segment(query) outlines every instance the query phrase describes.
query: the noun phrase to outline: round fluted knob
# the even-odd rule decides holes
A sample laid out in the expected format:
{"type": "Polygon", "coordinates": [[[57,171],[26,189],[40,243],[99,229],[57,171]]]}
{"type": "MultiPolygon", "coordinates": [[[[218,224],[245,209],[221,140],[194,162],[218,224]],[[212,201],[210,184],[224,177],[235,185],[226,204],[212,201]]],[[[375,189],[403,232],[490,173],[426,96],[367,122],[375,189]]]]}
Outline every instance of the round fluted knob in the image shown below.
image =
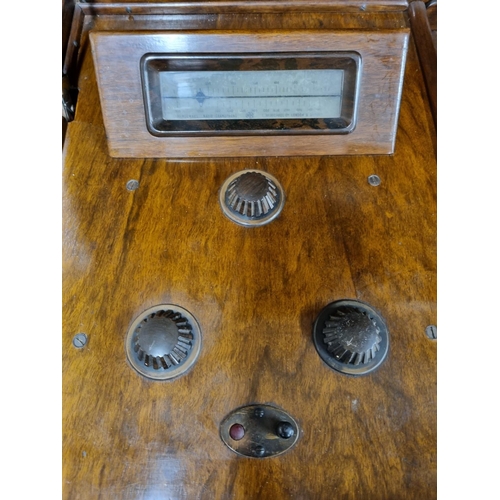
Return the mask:
{"type": "Polygon", "coordinates": [[[382,340],[378,326],[367,314],[355,308],[344,307],[336,309],[325,323],[323,330],[324,337],[323,341],[327,346],[328,351],[334,355],[336,359],[347,364],[359,365],[360,363],[367,364],[370,360],[375,359],[376,353],[380,349],[379,345],[382,340]]]}
{"type": "Polygon", "coordinates": [[[156,315],[145,319],[139,326],[134,340],[138,352],[142,352],[145,355],[155,357],[163,357],[172,351],[177,342],[179,331],[177,325],[170,317],[156,315]]]}
{"type": "Polygon", "coordinates": [[[381,316],[372,308],[366,304],[353,300],[342,300],[332,303],[325,307],[316,320],[314,327],[314,342],[319,355],[332,368],[341,372],[353,375],[361,375],[369,373],[378,367],[385,359],[388,351],[389,339],[385,323],[381,316]]]}
{"type": "Polygon", "coordinates": [[[149,378],[153,378],[157,380],[164,380],[178,376],[186,371],[196,361],[200,348],[200,334],[199,327],[194,317],[185,309],[173,305],[169,306],[156,306],[146,311],[138,318],[134,322],[128,333],[126,346],[128,359],[134,368],[141,374],[149,378]]]}
{"type": "Polygon", "coordinates": [[[284,201],[284,195],[280,183],[272,176],[264,172],[253,170],[246,170],[232,175],[225,182],[221,189],[220,198],[221,206],[225,215],[238,224],[249,226],[262,225],[269,222],[278,216],[282,209],[284,201]]]}

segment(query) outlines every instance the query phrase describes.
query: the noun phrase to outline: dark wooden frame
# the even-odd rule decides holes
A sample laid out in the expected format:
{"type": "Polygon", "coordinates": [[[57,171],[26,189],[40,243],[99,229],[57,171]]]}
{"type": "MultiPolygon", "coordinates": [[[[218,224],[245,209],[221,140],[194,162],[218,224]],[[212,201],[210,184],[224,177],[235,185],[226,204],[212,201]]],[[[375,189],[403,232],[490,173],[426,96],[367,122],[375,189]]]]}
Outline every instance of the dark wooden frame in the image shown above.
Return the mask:
{"type": "Polygon", "coordinates": [[[253,31],[113,32],[91,32],[90,37],[99,87],[102,112],[107,133],[109,152],[112,157],[159,157],[178,158],[199,157],[286,156],[332,155],[349,154],[392,154],[394,150],[409,31],[404,27],[397,30],[361,31],[307,30],[253,31]],[[184,54],[227,54],[229,46],[232,54],[260,53],[264,54],[305,52],[314,56],[319,53],[341,51],[358,53],[363,63],[359,83],[356,128],[349,134],[331,134],[299,135],[290,133],[279,136],[279,142],[273,134],[181,137],[180,136],[158,137],[151,135],[146,126],[140,64],[143,55],[153,53],[184,54]]]}

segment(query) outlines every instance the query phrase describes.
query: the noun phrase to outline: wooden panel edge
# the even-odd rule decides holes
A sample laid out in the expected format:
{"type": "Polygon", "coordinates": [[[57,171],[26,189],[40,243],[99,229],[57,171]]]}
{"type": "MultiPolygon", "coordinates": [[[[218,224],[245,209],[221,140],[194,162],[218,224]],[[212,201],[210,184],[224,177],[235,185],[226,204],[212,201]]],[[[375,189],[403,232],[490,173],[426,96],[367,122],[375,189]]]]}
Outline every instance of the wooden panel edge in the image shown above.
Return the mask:
{"type": "Polygon", "coordinates": [[[411,31],[414,38],[420,64],[423,74],[429,101],[435,125],[437,125],[437,54],[435,48],[425,5],[421,0],[417,0],[412,2],[409,9],[409,17],[411,25],[411,31]]]}
{"type": "Polygon", "coordinates": [[[229,0],[209,1],[198,0],[190,1],[146,4],[142,3],[136,3],[82,4],[81,7],[86,15],[128,14],[147,14],[151,15],[172,14],[198,14],[247,12],[258,13],[299,12],[391,12],[406,11],[408,7],[408,0],[385,0],[378,2],[369,2],[362,0],[352,0],[348,2],[341,0],[316,0],[312,1],[304,0],[254,0],[250,2],[242,0],[229,0]]]}
{"type": "Polygon", "coordinates": [[[73,69],[76,65],[76,61],[78,54],[78,48],[80,44],[81,37],[85,15],[83,9],[81,8],[81,4],[77,3],[74,8],[73,18],[66,51],[65,52],[65,58],[63,64],[63,74],[67,74],[70,75],[73,71],[73,69]]]}
{"type": "MultiPolygon", "coordinates": [[[[153,158],[249,157],[266,155],[279,156],[349,155],[364,154],[390,154],[394,152],[397,121],[377,120],[377,125],[382,128],[377,134],[371,133],[372,114],[377,112],[375,107],[367,108],[358,115],[358,125],[353,133],[332,140],[331,136],[283,136],[277,143],[274,136],[247,137],[162,138],[146,135],[143,125],[137,117],[139,102],[138,97],[127,92],[130,125],[128,130],[123,130],[116,120],[105,111],[111,109],[106,101],[117,93],[109,89],[101,97],[104,121],[106,125],[110,156],[118,158],[136,157],[153,158]],[[132,132],[135,139],[131,143],[129,138],[132,132]]],[[[369,54],[375,50],[376,44],[381,43],[385,34],[389,34],[394,44],[391,54],[398,60],[392,63],[392,76],[389,80],[386,75],[380,83],[390,88],[391,114],[398,112],[398,100],[401,94],[401,82],[404,58],[408,45],[408,28],[403,31],[392,31],[372,33],[351,32],[344,34],[350,41],[344,50],[360,50],[352,45],[359,38],[369,35],[362,43],[369,54]]],[[[196,40],[202,35],[205,44],[214,36],[214,51],[219,52],[224,42],[219,39],[224,35],[241,37],[239,51],[242,43],[247,43],[250,36],[254,47],[267,47],[267,40],[275,38],[275,32],[205,32],[184,32],[182,36],[196,40]]],[[[153,35],[150,33],[92,32],[91,36],[96,64],[110,64],[109,58],[101,54],[108,53],[110,40],[116,38],[124,40],[115,48],[119,51],[127,46],[127,39],[153,35]]],[[[310,50],[321,50],[329,43],[338,41],[339,33],[311,30],[307,35],[315,40],[310,50]],[[325,36],[333,36],[332,41],[325,36]]],[[[377,82],[377,65],[383,64],[379,56],[367,60],[363,63],[370,85],[377,82]]],[[[138,89],[138,75],[123,67],[114,69],[138,89]]],[[[290,31],[282,41],[288,49],[297,48],[297,41],[290,31]]],[[[149,51],[157,50],[157,45],[166,42],[162,39],[172,34],[163,33],[155,37],[155,47],[148,45],[149,51]]],[[[134,51],[141,51],[141,43],[134,41],[134,51]]],[[[176,41],[182,46],[186,41],[180,41],[177,34],[176,41]]],[[[101,88],[105,84],[97,76],[101,88]]],[[[366,98],[361,93],[360,104],[366,98]]],[[[112,79],[112,85],[116,85],[116,80],[112,79]]],[[[298,29],[294,35],[302,33],[298,29]]]]}

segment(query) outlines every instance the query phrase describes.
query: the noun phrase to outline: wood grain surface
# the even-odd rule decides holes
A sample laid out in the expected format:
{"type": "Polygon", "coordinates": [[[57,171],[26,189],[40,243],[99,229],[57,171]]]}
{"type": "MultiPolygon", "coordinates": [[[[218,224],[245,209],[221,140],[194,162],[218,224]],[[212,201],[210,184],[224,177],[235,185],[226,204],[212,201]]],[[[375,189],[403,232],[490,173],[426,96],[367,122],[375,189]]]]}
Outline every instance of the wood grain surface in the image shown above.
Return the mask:
{"type": "Polygon", "coordinates": [[[160,2],[156,0],[128,0],[117,2],[110,0],[95,0],[87,5],[81,6],[88,11],[98,8],[100,12],[113,13],[117,14],[121,11],[125,11],[129,14],[147,11],[156,14],[168,12],[172,13],[191,14],[195,13],[199,14],[237,12],[292,12],[297,11],[301,12],[312,11],[354,13],[360,12],[403,11],[408,8],[408,0],[209,0],[187,0],[183,1],[171,0],[164,0],[160,2]]]}
{"type": "MultiPolygon", "coordinates": [[[[209,29],[228,30],[245,29],[268,30],[324,29],[339,30],[365,29],[374,31],[391,29],[395,30],[407,27],[406,2],[396,2],[386,5],[376,2],[365,2],[335,1],[324,3],[294,1],[292,9],[292,4],[279,0],[275,2],[260,2],[256,4],[248,2],[235,2],[241,9],[237,11],[233,8],[215,9],[222,4],[208,3],[208,12],[204,13],[192,3],[124,3],[94,2],[76,4],[63,70],[63,74],[69,74],[72,83],[76,83],[81,63],[78,56],[86,52],[89,30],[128,32],[142,30],[205,30],[209,29]]],[[[228,2],[226,8],[234,3],[228,2]]]]}
{"type": "Polygon", "coordinates": [[[420,0],[411,2],[409,9],[409,17],[414,38],[427,89],[428,97],[435,123],[437,124],[437,55],[436,46],[434,42],[425,4],[420,0]]]}
{"type": "Polygon", "coordinates": [[[429,24],[431,30],[432,40],[437,54],[437,0],[433,0],[430,2],[426,3],[426,11],[429,24]]]}
{"type": "Polygon", "coordinates": [[[428,2],[426,2],[426,11],[431,31],[437,31],[437,0],[432,0],[428,2]]]}
{"type": "Polygon", "coordinates": [[[74,14],[75,0],[62,0],[62,59],[63,65],[66,56],[66,52],[71,30],[73,14],[74,14]]]}
{"type": "Polygon", "coordinates": [[[94,32],[90,34],[110,155],[114,157],[167,157],[171,158],[257,156],[255,155],[296,156],[341,154],[388,154],[393,152],[409,30],[403,29],[396,31],[331,31],[324,30],[229,32],[222,31],[151,33],[94,32]],[[228,51],[232,54],[255,52],[277,53],[341,51],[358,53],[362,61],[359,80],[356,127],[352,132],[342,135],[283,135],[277,140],[275,136],[157,137],[150,134],[145,125],[143,94],[141,79],[140,62],[144,54],[187,54],[224,53],[228,51]]]}
{"type": "Polygon", "coordinates": [[[69,124],[64,150],[63,203],[63,498],[73,500],[106,499],[318,499],[415,500],[436,498],[436,344],[425,336],[425,326],[436,323],[436,187],[435,130],[414,45],[410,43],[394,156],[274,157],[175,160],[159,159],[112,159],[108,154],[93,61],[88,46],[82,54],[76,119],[69,124]],[[317,355],[312,340],[312,324],[323,306],[340,298],[357,298],[380,310],[388,326],[392,343],[388,358],[377,373],[353,379],[330,370],[317,355]],[[127,365],[124,341],[129,326],[143,310],[160,303],[175,303],[189,310],[201,325],[203,343],[199,359],[188,374],[172,382],[152,382],[140,377],[127,365]],[[296,419],[303,434],[293,450],[276,458],[262,460],[238,457],[219,438],[219,424],[232,409],[251,403],[268,403],[282,407],[296,419]],[[259,168],[275,176],[282,184],[287,198],[281,217],[266,226],[251,229],[238,226],[223,216],[218,203],[218,189],[230,174],[246,168],[259,168]],[[90,342],[80,351],[70,343],[77,332],[87,333],[90,342]],[[371,173],[381,176],[381,185],[373,188],[366,180],[371,173]],[[129,179],[138,179],[140,188],[130,193],[125,186],[129,179]]]}

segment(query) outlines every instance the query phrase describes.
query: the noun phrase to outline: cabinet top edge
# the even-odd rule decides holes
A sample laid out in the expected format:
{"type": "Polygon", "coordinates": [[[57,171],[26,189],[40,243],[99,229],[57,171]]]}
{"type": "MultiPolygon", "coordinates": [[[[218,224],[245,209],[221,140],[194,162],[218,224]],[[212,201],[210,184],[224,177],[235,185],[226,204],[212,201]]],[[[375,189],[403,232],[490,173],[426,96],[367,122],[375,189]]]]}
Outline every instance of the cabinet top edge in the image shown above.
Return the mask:
{"type": "Polygon", "coordinates": [[[161,2],[147,0],[114,2],[109,0],[96,0],[91,3],[77,3],[78,7],[86,14],[112,15],[117,14],[133,14],[137,15],[146,14],[152,15],[157,14],[198,14],[240,12],[264,13],[269,12],[313,12],[317,11],[328,12],[358,13],[363,12],[389,12],[406,11],[409,5],[407,0],[260,0],[187,0],[181,1],[169,0],[161,2]]]}

